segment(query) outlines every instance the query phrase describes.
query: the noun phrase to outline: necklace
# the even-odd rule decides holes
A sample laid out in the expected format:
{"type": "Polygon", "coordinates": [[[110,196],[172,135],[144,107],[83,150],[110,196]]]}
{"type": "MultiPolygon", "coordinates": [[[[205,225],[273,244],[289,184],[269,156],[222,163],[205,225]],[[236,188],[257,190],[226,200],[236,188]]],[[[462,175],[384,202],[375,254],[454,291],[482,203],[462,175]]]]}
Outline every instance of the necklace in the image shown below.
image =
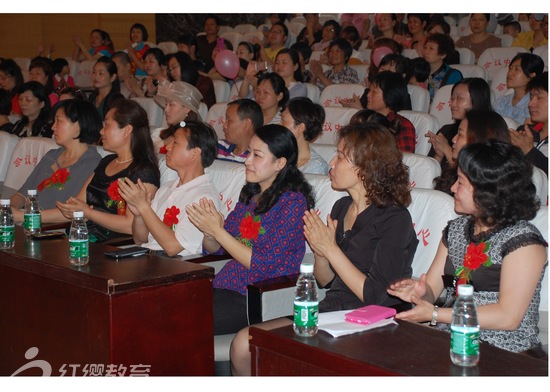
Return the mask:
{"type": "Polygon", "coordinates": [[[115,159],[115,162],[118,164],[123,164],[129,162],[133,160],[133,156],[132,158],[122,161],[120,161],[117,159],[115,159]]]}

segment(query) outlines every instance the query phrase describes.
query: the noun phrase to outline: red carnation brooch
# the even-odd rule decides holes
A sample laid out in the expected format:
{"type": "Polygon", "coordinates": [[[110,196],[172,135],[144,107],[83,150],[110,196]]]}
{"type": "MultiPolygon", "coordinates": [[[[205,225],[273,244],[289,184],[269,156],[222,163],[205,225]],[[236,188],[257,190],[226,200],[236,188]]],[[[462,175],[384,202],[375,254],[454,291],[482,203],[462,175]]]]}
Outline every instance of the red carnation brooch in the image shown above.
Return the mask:
{"type": "Polygon", "coordinates": [[[175,231],[175,226],[179,223],[178,216],[180,212],[180,209],[175,206],[173,206],[166,209],[163,220],[164,223],[173,230],[175,231]]]}
{"type": "Polygon", "coordinates": [[[247,212],[241,222],[240,227],[239,225],[240,235],[237,239],[249,247],[252,247],[252,241],[257,240],[259,235],[265,234],[265,229],[261,225],[261,220],[260,216],[253,216],[248,212],[247,212]]]}
{"type": "Polygon", "coordinates": [[[489,243],[481,241],[477,246],[475,243],[471,242],[468,247],[464,257],[463,266],[459,267],[455,272],[455,276],[459,277],[456,287],[457,287],[461,284],[466,284],[470,282],[470,274],[482,266],[488,267],[492,265],[492,261],[487,253],[489,249],[489,243]]]}
{"type": "Polygon", "coordinates": [[[37,186],[37,190],[40,192],[47,188],[56,187],[60,190],[64,190],[64,184],[70,180],[70,172],[65,168],[56,170],[51,177],[44,180],[37,186]]]}
{"type": "Polygon", "coordinates": [[[162,145],[164,146],[160,147],[159,152],[161,154],[165,154],[163,155],[167,154],[167,150],[166,145],[162,145]]]}
{"type": "Polygon", "coordinates": [[[107,206],[110,207],[116,204],[117,210],[117,215],[124,215],[126,211],[126,204],[124,199],[120,195],[118,189],[118,180],[114,180],[109,186],[107,190],[108,195],[110,199],[107,203],[107,206]]]}

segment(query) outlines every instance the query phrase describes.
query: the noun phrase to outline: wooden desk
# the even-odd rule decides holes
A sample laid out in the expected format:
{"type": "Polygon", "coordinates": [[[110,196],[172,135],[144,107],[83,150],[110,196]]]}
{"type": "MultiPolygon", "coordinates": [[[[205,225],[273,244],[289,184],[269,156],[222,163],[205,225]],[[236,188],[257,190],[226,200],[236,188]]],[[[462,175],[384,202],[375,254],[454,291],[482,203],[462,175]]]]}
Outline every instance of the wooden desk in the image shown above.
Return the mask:
{"type": "MultiPolygon", "coordinates": [[[[115,248],[98,244],[90,244],[90,263],[82,267],[72,267],[69,263],[68,237],[51,240],[25,240],[22,227],[16,227],[16,249],[0,253],[0,375],[8,376],[31,360],[24,357],[28,349],[36,347],[39,351],[34,359],[46,360],[52,367],[52,375],[62,374],[61,367],[71,376],[73,369],[68,366],[77,363],[76,374],[86,373],[84,366],[98,364],[124,366],[130,371],[131,365],[148,365],[150,375],[214,375],[212,291],[213,268],[188,262],[149,255],[115,261],[104,257],[103,252],[115,248]]],[[[22,375],[43,374],[36,368],[25,371],[22,375]]]]}
{"type": "Polygon", "coordinates": [[[296,336],[291,326],[266,331],[251,327],[252,374],[259,376],[311,376],[316,375],[339,376],[383,376],[390,375],[435,376],[469,375],[492,376],[548,376],[548,362],[518,354],[511,353],[482,343],[480,347],[481,358],[477,368],[463,368],[453,365],[449,356],[450,337],[447,333],[428,327],[399,320],[399,325],[389,326],[360,333],[334,338],[321,330],[315,337],[307,338],[296,336]]]}

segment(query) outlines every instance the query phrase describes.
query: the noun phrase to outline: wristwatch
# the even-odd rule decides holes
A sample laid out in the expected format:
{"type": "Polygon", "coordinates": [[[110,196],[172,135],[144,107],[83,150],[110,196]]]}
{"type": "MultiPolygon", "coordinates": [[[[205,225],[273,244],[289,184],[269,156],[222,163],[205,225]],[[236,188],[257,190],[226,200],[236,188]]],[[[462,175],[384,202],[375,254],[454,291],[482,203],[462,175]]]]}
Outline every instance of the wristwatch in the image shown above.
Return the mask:
{"type": "Polygon", "coordinates": [[[432,312],[432,318],[429,324],[432,327],[437,325],[437,323],[438,309],[439,309],[437,305],[434,305],[434,308],[432,312]]]}

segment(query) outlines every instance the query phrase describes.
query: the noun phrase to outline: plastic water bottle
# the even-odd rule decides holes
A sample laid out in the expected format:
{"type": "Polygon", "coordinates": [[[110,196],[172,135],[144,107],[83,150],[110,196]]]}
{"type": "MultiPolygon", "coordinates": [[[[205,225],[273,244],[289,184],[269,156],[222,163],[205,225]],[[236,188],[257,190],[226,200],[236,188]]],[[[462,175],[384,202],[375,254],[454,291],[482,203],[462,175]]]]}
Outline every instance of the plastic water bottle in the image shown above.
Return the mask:
{"type": "Polygon", "coordinates": [[[73,219],[71,225],[69,236],[69,260],[72,265],[79,266],[86,265],[89,260],[89,247],[88,230],[84,218],[84,213],[81,211],[75,211],[73,214],[73,219]]]}
{"type": "Polygon", "coordinates": [[[458,285],[458,297],[453,307],[451,329],[451,343],[450,356],[452,361],[455,365],[469,367],[477,365],[480,356],[479,349],[479,327],[476,310],[473,299],[473,286],[466,284],[458,285]]]}
{"type": "Polygon", "coordinates": [[[295,333],[300,336],[308,337],[316,335],[318,330],[318,302],[317,285],[313,273],[314,265],[309,263],[302,263],[300,267],[300,274],[296,286],[294,305],[294,323],[293,325],[295,333]]]}
{"type": "Polygon", "coordinates": [[[37,196],[37,190],[28,190],[28,196],[25,203],[24,220],[24,231],[26,236],[28,237],[41,231],[41,217],[40,208],[37,196]]]}
{"type": "Polygon", "coordinates": [[[1,199],[0,202],[0,250],[6,250],[14,248],[14,242],[15,230],[13,214],[10,205],[10,199],[1,199]]]}

